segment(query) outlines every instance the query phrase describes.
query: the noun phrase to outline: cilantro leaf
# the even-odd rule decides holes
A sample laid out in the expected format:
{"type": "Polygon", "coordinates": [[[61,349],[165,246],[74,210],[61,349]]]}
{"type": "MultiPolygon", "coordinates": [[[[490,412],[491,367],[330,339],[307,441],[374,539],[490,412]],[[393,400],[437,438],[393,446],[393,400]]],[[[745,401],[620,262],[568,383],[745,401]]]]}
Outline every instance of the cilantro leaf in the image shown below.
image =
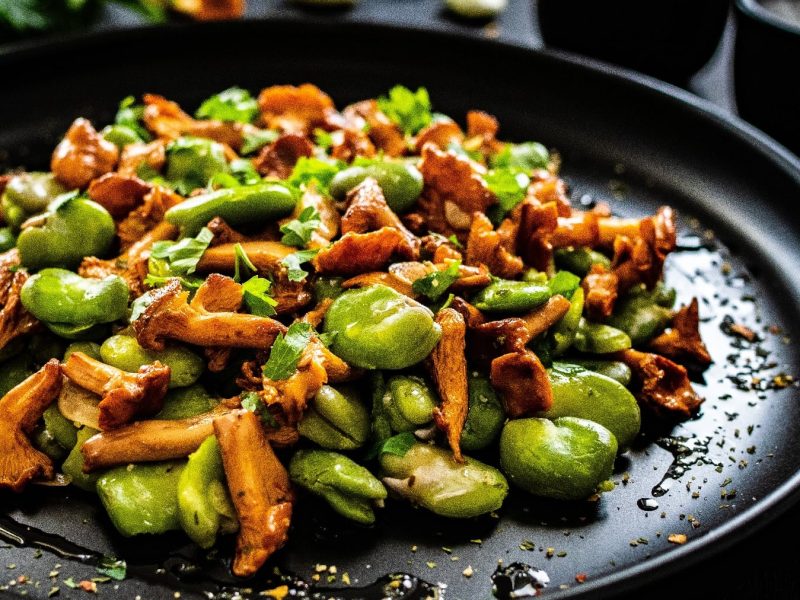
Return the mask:
{"type": "Polygon", "coordinates": [[[407,135],[413,135],[432,122],[431,105],[427,90],[423,87],[418,88],[416,92],[398,84],[390,90],[387,96],[382,96],[377,99],[378,106],[383,113],[399,126],[407,135]]]}
{"type": "Polygon", "coordinates": [[[243,155],[247,155],[255,152],[267,145],[272,143],[279,137],[279,133],[277,131],[265,129],[258,129],[244,134],[242,146],[240,152],[243,155]]]}
{"type": "Polygon", "coordinates": [[[118,581],[125,580],[127,573],[127,566],[126,561],[104,556],[101,560],[99,566],[96,567],[97,572],[110,578],[118,581]]]}
{"type": "Polygon", "coordinates": [[[245,410],[256,413],[267,427],[272,428],[278,428],[279,426],[277,422],[267,408],[260,396],[255,392],[247,392],[241,395],[241,407],[245,410]]]}
{"type": "Polygon", "coordinates": [[[263,368],[264,377],[274,380],[288,379],[296,370],[299,359],[314,334],[313,329],[309,323],[296,322],[289,327],[285,335],[279,333],[272,347],[269,358],[263,368]]]}
{"type": "Polygon", "coordinates": [[[490,169],[483,177],[490,190],[498,198],[498,204],[494,207],[492,216],[497,220],[501,219],[525,198],[530,179],[526,174],[515,169],[507,168],[490,169]]]}
{"type": "Polygon", "coordinates": [[[289,280],[295,282],[304,281],[309,273],[301,268],[301,265],[308,262],[315,257],[319,250],[313,249],[311,250],[301,250],[288,255],[279,263],[288,269],[287,275],[289,280]]]}
{"type": "Polygon", "coordinates": [[[419,279],[415,280],[412,285],[412,289],[415,293],[423,295],[432,300],[438,300],[458,278],[459,274],[460,261],[454,261],[444,270],[432,272],[419,279]]]}
{"type": "Polygon", "coordinates": [[[254,276],[242,284],[243,299],[250,313],[255,315],[267,317],[275,315],[276,311],[277,301],[268,294],[272,283],[267,279],[258,276],[254,276]]]}
{"type": "Polygon", "coordinates": [[[314,231],[321,226],[320,214],[316,211],[314,207],[310,206],[304,209],[297,218],[281,226],[280,231],[284,234],[281,240],[283,244],[294,246],[302,248],[309,242],[314,231]]]}
{"type": "Polygon", "coordinates": [[[196,111],[195,116],[200,119],[213,119],[222,121],[248,123],[252,123],[259,113],[258,103],[247,90],[236,87],[231,87],[205,100],[196,111]]]}
{"type": "Polygon", "coordinates": [[[148,275],[145,281],[148,285],[156,286],[163,285],[169,278],[176,277],[180,279],[183,287],[196,288],[203,282],[198,278],[187,277],[195,272],[197,264],[213,238],[213,233],[208,229],[204,227],[195,238],[185,238],[177,242],[161,241],[153,244],[148,264],[148,275]]]}
{"type": "Polygon", "coordinates": [[[245,279],[251,277],[257,273],[257,269],[250,259],[247,255],[241,243],[236,243],[234,246],[235,263],[234,268],[234,281],[240,283],[245,279]]]}
{"type": "Polygon", "coordinates": [[[316,158],[301,157],[295,165],[291,174],[287,180],[288,184],[298,189],[303,189],[313,182],[320,193],[327,195],[330,183],[334,176],[339,172],[342,163],[338,161],[332,162],[316,158]]]}

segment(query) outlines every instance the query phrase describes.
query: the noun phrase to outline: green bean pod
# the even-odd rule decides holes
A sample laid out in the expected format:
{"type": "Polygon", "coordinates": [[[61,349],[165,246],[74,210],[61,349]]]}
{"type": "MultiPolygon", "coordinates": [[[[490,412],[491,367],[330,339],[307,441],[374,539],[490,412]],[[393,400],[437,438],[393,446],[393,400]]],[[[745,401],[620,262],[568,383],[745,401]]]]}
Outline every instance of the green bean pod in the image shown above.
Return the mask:
{"type": "Polygon", "coordinates": [[[588,322],[584,317],[580,321],[573,344],[576,349],[581,352],[593,354],[605,354],[625,350],[631,348],[631,339],[624,331],[608,325],[588,322]]]}

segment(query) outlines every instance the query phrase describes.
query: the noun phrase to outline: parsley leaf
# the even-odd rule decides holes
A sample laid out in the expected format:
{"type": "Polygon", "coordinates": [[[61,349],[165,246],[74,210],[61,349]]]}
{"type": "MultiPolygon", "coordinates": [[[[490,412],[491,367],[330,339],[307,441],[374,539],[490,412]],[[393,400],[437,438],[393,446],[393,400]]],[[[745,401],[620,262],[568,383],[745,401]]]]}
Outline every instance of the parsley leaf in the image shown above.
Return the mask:
{"type": "Polygon", "coordinates": [[[415,280],[412,285],[412,289],[415,293],[424,295],[431,300],[438,300],[458,278],[459,274],[460,261],[453,261],[445,270],[432,272],[419,279],[415,280]]]}
{"type": "Polygon", "coordinates": [[[498,204],[493,208],[492,213],[493,220],[498,221],[502,218],[525,198],[530,179],[526,174],[512,168],[501,168],[488,171],[483,177],[489,188],[498,199],[498,204]]]}
{"type": "Polygon", "coordinates": [[[268,294],[272,283],[267,279],[258,276],[254,276],[242,284],[243,299],[250,313],[255,315],[267,317],[275,315],[276,311],[277,301],[268,294]]]}
{"type": "Polygon", "coordinates": [[[495,168],[511,168],[527,170],[546,168],[550,158],[547,148],[543,145],[537,142],[527,142],[520,144],[508,144],[498,153],[491,158],[491,166],[495,168]]]}
{"type": "Polygon", "coordinates": [[[213,238],[213,233],[208,229],[204,227],[195,238],[186,238],[174,243],[170,241],[160,241],[153,244],[148,264],[148,275],[145,281],[148,285],[157,286],[162,285],[171,277],[178,277],[184,287],[197,288],[203,282],[198,278],[187,277],[195,272],[197,264],[213,238]]]}
{"type": "Polygon", "coordinates": [[[283,244],[294,246],[302,248],[309,242],[313,233],[321,224],[320,215],[312,205],[304,209],[297,218],[281,226],[280,231],[284,234],[281,240],[283,244]]]}
{"type": "Polygon", "coordinates": [[[279,137],[279,133],[277,131],[266,129],[258,129],[253,131],[249,131],[244,134],[242,147],[240,151],[241,155],[247,155],[255,152],[267,145],[272,143],[279,137]]]}
{"type": "Polygon", "coordinates": [[[128,96],[120,102],[115,118],[115,124],[127,127],[136,133],[145,142],[152,140],[152,136],[143,124],[144,105],[136,105],[134,96],[128,96]]]}
{"type": "Polygon", "coordinates": [[[279,263],[288,269],[287,275],[289,280],[295,282],[304,281],[309,273],[301,268],[301,265],[308,262],[315,257],[319,250],[313,249],[311,250],[301,250],[288,255],[279,263]]]}
{"type": "Polygon", "coordinates": [[[458,249],[463,249],[464,245],[460,242],[455,234],[452,234],[446,239],[458,249]]]}
{"type": "Polygon", "coordinates": [[[332,162],[315,158],[301,157],[296,163],[290,176],[287,180],[288,184],[298,189],[302,189],[312,182],[314,182],[318,191],[323,194],[327,195],[330,183],[334,176],[339,172],[341,165],[340,161],[332,162]]]}
{"type": "Polygon", "coordinates": [[[126,561],[105,556],[100,560],[100,565],[96,567],[97,572],[110,578],[119,581],[126,579],[127,569],[126,561]]]}
{"type": "Polygon", "coordinates": [[[289,378],[296,370],[299,359],[314,334],[313,328],[307,323],[298,322],[291,325],[285,335],[279,333],[272,347],[269,358],[263,369],[264,376],[273,380],[280,380],[289,378]]]}
{"type": "Polygon", "coordinates": [[[69,577],[65,579],[64,578],[63,582],[66,586],[72,589],[77,589],[78,585],[79,584],[74,581],[73,577],[69,577]]]}
{"type": "Polygon", "coordinates": [[[200,119],[213,119],[222,121],[248,123],[252,123],[259,113],[258,103],[247,90],[236,87],[231,87],[205,100],[196,111],[195,116],[200,119]]]}
{"type": "Polygon", "coordinates": [[[378,106],[383,113],[399,126],[407,135],[413,135],[432,122],[431,105],[427,90],[423,87],[418,88],[415,93],[403,86],[399,85],[392,88],[386,96],[382,96],[377,99],[378,106]]]}
{"type": "Polygon", "coordinates": [[[251,277],[257,273],[257,269],[250,259],[247,255],[241,243],[236,243],[234,246],[235,263],[234,268],[234,281],[240,283],[245,279],[251,277]]]}
{"type": "Polygon", "coordinates": [[[412,432],[404,432],[389,438],[382,442],[377,449],[377,455],[379,456],[383,454],[391,454],[402,457],[415,445],[416,439],[412,432]]]}
{"type": "Polygon", "coordinates": [[[247,392],[241,395],[241,407],[245,410],[256,413],[265,425],[271,428],[278,428],[279,426],[277,422],[267,409],[265,404],[256,392],[247,392]]]}
{"type": "Polygon", "coordinates": [[[558,294],[570,299],[579,285],[580,286],[581,278],[568,271],[559,271],[546,283],[554,295],[558,294]]]}

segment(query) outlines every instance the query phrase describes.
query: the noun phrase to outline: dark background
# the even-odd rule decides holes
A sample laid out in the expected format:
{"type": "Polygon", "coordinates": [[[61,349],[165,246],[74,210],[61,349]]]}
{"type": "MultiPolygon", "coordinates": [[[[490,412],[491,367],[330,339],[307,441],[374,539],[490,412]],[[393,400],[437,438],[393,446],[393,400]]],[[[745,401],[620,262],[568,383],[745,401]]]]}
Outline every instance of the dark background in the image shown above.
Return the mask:
{"type": "MultiPolygon", "coordinates": [[[[650,584],[633,593],[622,596],[621,600],[644,598],[655,600],[733,598],[745,600],[767,598],[779,600],[800,598],[800,575],[797,571],[800,563],[795,537],[800,531],[800,507],[796,507],[766,526],[756,534],[720,552],[716,555],[654,584],[650,584]]],[[[352,10],[313,10],[301,8],[279,0],[249,0],[246,17],[261,18],[279,15],[370,22],[385,22],[428,28],[465,32],[475,35],[538,48],[543,46],[536,18],[535,1],[510,0],[508,9],[494,22],[471,23],[457,19],[445,11],[441,0],[364,0],[352,10]]],[[[685,84],[686,89],[734,114],[732,56],[736,25],[731,18],[716,54],[706,66],[685,84]]],[[[95,29],[136,26],[142,20],[118,8],[110,7],[104,9],[95,29]]],[[[83,592],[75,592],[69,595],[82,596],[83,592]]]]}

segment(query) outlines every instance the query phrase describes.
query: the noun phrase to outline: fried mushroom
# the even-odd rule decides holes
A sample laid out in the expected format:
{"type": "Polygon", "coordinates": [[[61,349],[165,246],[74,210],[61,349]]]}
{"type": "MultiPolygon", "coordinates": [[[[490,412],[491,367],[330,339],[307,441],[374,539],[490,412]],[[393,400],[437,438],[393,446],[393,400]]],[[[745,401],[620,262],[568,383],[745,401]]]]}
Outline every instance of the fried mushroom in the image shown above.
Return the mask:
{"type": "Polygon", "coordinates": [[[54,150],[51,160],[51,170],[58,181],[69,189],[84,188],[94,179],[113,170],[119,159],[119,150],[114,144],[106,140],[98,133],[87,119],[79,118],[74,121],[63,139],[54,150]]]}

